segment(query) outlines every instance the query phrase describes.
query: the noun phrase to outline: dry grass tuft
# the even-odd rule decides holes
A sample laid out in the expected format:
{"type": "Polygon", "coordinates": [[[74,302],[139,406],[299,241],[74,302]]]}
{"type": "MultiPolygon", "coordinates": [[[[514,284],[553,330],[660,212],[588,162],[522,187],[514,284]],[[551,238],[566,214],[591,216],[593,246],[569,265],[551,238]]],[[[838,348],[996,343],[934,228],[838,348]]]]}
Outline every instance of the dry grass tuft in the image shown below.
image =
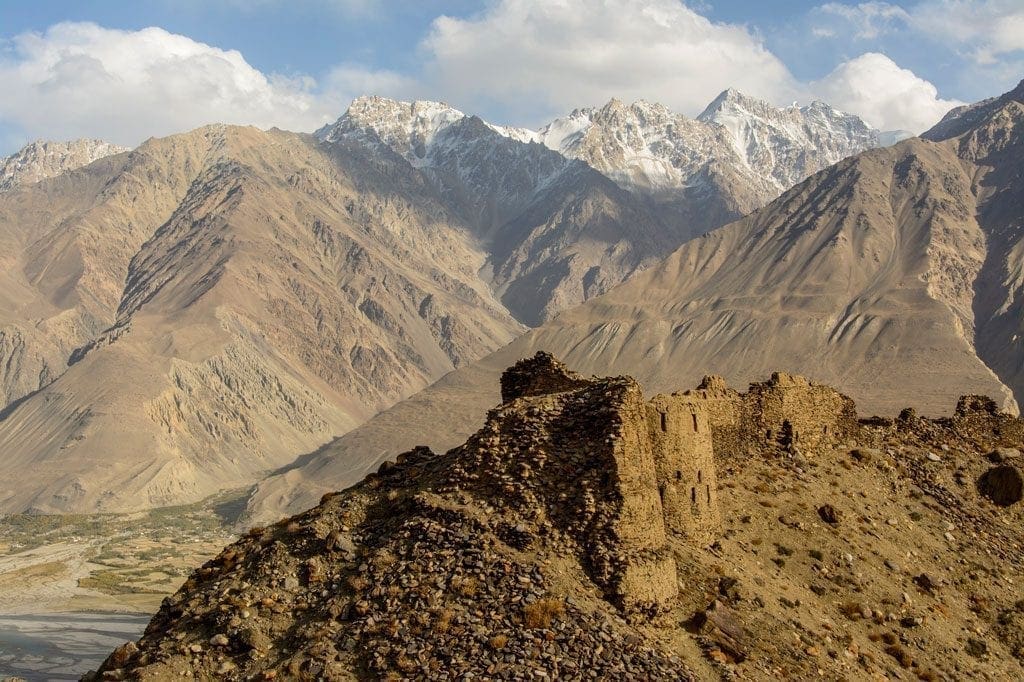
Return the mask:
{"type": "Polygon", "coordinates": [[[841,604],[839,607],[840,612],[851,620],[857,620],[862,617],[861,606],[858,602],[852,601],[848,601],[841,604]]]}
{"type": "Polygon", "coordinates": [[[885,647],[885,652],[899,662],[902,667],[909,668],[913,665],[913,659],[909,651],[906,650],[903,646],[896,644],[885,647]]]}
{"type": "Polygon", "coordinates": [[[457,591],[463,596],[468,597],[472,597],[478,594],[480,586],[479,580],[473,577],[466,576],[455,585],[457,591]]]}
{"type": "Polygon", "coordinates": [[[436,633],[443,634],[449,631],[454,613],[451,609],[443,609],[436,612],[436,617],[434,623],[433,628],[436,633]]]}
{"type": "Polygon", "coordinates": [[[565,608],[563,601],[559,599],[548,597],[536,601],[526,605],[523,610],[524,626],[531,629],[538,628],[549,628],[554,619],[563,616],[565,608]]]}

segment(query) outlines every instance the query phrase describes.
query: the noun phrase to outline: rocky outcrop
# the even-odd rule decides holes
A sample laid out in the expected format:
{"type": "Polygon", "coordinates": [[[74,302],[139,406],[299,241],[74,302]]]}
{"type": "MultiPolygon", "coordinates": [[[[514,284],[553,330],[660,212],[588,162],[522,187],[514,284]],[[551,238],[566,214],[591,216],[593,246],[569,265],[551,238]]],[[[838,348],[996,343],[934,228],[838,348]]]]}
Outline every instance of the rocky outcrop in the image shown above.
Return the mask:
{"type": "Polygon", "coordinates": [[[978,491],[998,506],[1005,507],[1018,503],[1024,498],[1024,476],[1019,468],[1011,464],[1005,464],[988,469],[978,480],[978,491]]]}

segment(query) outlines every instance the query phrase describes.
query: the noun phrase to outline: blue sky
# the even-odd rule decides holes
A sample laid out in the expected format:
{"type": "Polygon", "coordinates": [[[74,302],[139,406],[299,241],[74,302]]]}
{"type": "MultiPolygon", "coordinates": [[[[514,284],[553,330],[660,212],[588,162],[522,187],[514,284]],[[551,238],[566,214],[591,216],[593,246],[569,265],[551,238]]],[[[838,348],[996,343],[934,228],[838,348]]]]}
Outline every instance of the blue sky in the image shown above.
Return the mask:
{"type": "Polygon", "coordinates": [[[902,2],[595,0],[179,0],[62,2],[0,2],[0,153],[8,153],[30,139],[94,136],[133,146],[150,135],[164,135],[217,121],[310,131],[341,114],[352,97],[362,94],[439,99],[498,123],[532,126],[581,106],[598,105],[612,97],[658,101],[693,116],[722,89],[731,86],[781,105],[819,98],[860,115],[878,128],[924,130],[953,105],[1004,92],[1024,77],[1024,3],[1020,0],[915,0],[902,2]]]}

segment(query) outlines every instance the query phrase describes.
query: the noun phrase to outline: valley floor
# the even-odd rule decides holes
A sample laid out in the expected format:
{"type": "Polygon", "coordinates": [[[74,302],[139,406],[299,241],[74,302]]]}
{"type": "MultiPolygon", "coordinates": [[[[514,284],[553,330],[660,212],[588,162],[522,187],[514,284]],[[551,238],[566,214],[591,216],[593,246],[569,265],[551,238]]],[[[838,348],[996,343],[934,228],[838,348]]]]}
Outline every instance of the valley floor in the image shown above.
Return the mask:
{"type": "Polygon", "coordinates": [[[231,526],[236,519],[245,490],[220,495],[195,505],[160,509],[129,515],[8,516],[0,520],[0,680],[13,675],[27,679],[77,679],[87,670],[96,668],[114,647],[138,637],[164,597],[176,591],[194,567],[201,564],[234,539],[231,526]]]}

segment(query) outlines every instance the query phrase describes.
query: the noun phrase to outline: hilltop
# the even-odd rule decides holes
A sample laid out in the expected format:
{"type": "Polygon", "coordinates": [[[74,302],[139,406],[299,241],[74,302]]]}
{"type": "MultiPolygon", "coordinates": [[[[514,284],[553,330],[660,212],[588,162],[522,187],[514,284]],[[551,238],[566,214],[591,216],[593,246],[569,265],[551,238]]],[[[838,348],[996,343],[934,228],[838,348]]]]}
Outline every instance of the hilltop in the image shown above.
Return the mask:
{"type": "Polygon", "coordinates": [[[780,372],[740,393],[709,376],[695,390],[645,398],[631,377],[586,378],[543,352],[510,368],[501,378],[502,402],[468,441],[442,455],[416,447],[346,491],[327,495],[316,508],[268,527],[257,527],[194,572],[177,594],[166,599],[141,640],[118,648],[102,667],[102,679],[155,679],[184,673],[200,679],[369,678],[462,679],[467,676],[512,679],[524,676],[675,679],[741,676],[926,679],[1013,678],[1022,674],[1024,594],[1016,581],[1022,562],[1020,446],[1024,421],[1000,412],[991,399],[966,395],[950,418],[927,421],[908,409],[895,419],[857,420],[853,400],[826,386],[780,372]]]}

